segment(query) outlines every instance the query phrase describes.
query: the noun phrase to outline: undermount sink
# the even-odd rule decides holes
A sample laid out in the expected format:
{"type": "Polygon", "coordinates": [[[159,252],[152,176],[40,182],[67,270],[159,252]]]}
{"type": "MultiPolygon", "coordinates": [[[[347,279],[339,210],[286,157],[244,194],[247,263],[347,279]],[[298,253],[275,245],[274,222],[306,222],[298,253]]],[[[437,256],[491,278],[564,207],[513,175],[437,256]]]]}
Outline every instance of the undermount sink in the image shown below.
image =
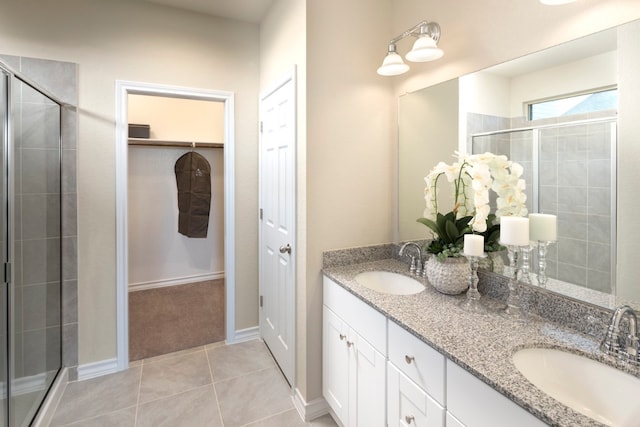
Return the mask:
{"type": "Polygon", "coordinates": [[[640,394],[640,379],[609,366],[586,357],[556,349],[542,348],[528,348],[517,351],[513,356],[514,365],[532,383],[542,391],[569,407],[606,425],[623,427],[630,426],[637,426],[640,421],[640,406],[637,401],[640,394]]]}
{"type": "Polygon", "coordinates": [[[366,271],[355,276],[355,281],[363,286],[378,292],[397,295],[409,295],[419,293],[425,289],[424,285],[412,278],[404,275],[385,271],[366,271]]]}

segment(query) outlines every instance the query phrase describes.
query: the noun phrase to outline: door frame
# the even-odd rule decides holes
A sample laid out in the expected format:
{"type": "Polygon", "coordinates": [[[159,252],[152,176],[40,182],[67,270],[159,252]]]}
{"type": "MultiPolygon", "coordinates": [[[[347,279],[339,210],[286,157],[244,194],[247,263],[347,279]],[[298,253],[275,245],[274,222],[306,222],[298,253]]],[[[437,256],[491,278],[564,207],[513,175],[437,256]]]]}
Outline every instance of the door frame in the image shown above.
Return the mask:
{"type": "MultiPolygon", "coordinates": [[[[290,214],[292,219],[291,231],[293,250],[291,257],[293,288],[293,302],[291,323],[292,337],[292,345],[294,350],[291,383],[291,390],[296,390],[297,384],[297,324],[296,320],[297,314],[297,262],[298,258],[297,221],[297,136],[298,129],[297,122],[297,84],[296,73],[297,67],[293,66],[289,71],[269,85],[267,89],[261,92],[259,98],[259,120],[260,124],[259,141],[259,170],[258,174],[259,180],[258,202],[261,211],[263,204],[263,186],[262,177],[263,169],[262,146],[262,106],[263,100],[291,81],[293,85],[293,106],[290,112],[293,116],[294,138],[292,150],[292,192],[294,200],[291,206],[290,214]]],[[[259,230],[258,234],[259,242],[258,289],[259,295],[263,294],[263,285],[262,281],[263,271],[262,247],[263,239],[263,221],[259,219],[259,230]]],[[[258,328],[262,340],[262,315],[258,306],[258,328]]]]}
{"type": "Polygon", "coordinates": [[[234,110],[234,92],[202,89],[128,81],[116,80],[116,124],[115,134],[116,150],[116,271],[117,336],[117,371],[126,370],[129,362],[128,297],[128,191],[128,94],[159,96],[224,102],[224,248],[226,315],[226,343],[235,342],[235,199],[235,143],[234,110]]]}

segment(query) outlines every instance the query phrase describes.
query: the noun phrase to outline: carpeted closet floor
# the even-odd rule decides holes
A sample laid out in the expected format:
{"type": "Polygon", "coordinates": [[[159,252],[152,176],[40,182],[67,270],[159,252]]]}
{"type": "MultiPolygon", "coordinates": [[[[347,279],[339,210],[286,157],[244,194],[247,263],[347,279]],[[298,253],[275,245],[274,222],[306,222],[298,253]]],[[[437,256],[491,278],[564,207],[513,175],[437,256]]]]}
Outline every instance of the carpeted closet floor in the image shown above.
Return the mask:
{"type": "Polygon", "coordinates": [[[217,342],[225,340],[225,299],[224,278],[209,281],[145,290],[129,292],[129,361],[142,359],[217,342]]]}

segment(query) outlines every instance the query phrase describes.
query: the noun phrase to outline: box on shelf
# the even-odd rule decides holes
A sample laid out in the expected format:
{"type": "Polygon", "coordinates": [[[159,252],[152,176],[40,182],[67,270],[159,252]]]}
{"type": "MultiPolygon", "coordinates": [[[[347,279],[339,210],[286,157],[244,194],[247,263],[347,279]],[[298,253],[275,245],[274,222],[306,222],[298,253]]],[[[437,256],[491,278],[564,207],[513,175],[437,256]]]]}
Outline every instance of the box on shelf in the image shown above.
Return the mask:
{"type": "Polygon", "coordinates": [[[150,125],[142,124],[128,124],[128,136],[131,138],[150,138],[150,125]]]}

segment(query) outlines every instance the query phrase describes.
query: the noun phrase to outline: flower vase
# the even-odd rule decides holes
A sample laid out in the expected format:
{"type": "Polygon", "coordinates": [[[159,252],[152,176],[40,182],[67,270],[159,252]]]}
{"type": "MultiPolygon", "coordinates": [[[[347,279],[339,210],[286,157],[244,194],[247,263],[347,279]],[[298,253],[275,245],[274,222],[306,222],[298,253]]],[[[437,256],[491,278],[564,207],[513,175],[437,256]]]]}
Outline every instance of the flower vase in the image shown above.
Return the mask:
{"type": "Polygon", "coordinates": [[[466,291],[469,285],[470,268],[468,260],[464,257],[456,258],[447,258],[440,260],[435,257],[430,257],[426,264],[426,272],[429,283],[439,292],[450,295],[456,295],[466,291]]]}
{"type": "Polygon", "coordinates": [[[500,274],[503,274],[505,265],[503,254],[506,252],[505,251],[491,252],[487,252],[485,258],[481,258],[479,262],[479,268],[482,269],[500,274]]]}

